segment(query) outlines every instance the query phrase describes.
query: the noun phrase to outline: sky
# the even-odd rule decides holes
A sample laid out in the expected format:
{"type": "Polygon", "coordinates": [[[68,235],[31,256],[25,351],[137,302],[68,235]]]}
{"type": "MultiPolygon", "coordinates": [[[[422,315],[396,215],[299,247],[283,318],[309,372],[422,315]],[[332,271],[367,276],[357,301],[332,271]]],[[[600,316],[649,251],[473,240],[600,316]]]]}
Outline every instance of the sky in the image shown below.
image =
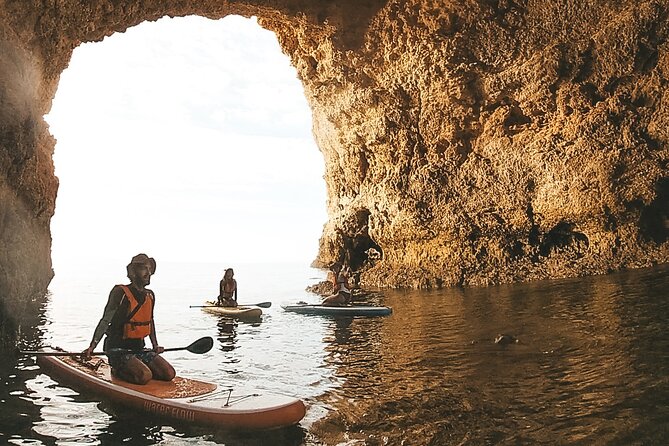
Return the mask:
{"type": "Polygon", "coordinates": [[[274,33],[261,28],[254,19],[230,16],[215,21],[199,17],[169,18],[146,22],[98,42],[83,44],[75,49],[68,68],[62,73],[51,111],[45,117],[56,140],[54,163],[60,183],[52,225],[52,256],[54,264],[87,258],[118,260],[123,265],[134,255],[143,251],[160,261],[189,262],[311,262],[317,254],[318,240],[327,217],[323,157],[313,139],[310,111],[299,79],[287,56],[282,53],[274,33]]]}

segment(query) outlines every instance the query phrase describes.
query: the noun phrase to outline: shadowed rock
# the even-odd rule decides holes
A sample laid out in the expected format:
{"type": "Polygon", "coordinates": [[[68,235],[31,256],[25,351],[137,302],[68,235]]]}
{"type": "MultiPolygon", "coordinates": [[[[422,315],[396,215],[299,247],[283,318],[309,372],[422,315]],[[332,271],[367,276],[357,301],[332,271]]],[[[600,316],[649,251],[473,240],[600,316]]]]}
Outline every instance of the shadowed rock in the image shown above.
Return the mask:
{"type": "Polygon", "coordinates": [[[494,342],[495,344],[504,345],[514,344],[519,342],[519,341],[515,336],[506,334],[499,334],[495,337],[494,342]]]}

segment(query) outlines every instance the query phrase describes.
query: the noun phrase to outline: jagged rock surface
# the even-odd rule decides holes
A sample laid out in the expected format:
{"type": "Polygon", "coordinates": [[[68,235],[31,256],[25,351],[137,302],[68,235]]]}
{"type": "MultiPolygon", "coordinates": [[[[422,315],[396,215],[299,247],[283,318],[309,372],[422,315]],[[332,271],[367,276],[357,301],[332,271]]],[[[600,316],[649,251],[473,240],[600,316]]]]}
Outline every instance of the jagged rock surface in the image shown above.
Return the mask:
{"type": "Polygon", "coordinates": [[[319,264],[345,259],[354,269],[362,269],[361,282],[372,285],[418,287],[478,285],[606,273],[624,268],[649,266],[669,260],[669,193],[666,84],[668,71],[666,2],[492,2],[421,2],[390,2],[373,15],[358,47],[340,51],[331,40],[315,41],[309,33],[287,33],[278,25],[272,26],[299,69],[314,111],[314,134],[325,156],[330,217],[321,240],[319,264]]]}
{"type": "Polygon", "coordinates": [[[318,266],[342,259],[360,273],[361,283],[388,286],[422,287],[488,284],[604,273],[624,268],[648,266],[669,260],[669,98],[666,89],[669,72],[667,1],[459,1],[248,1],[116,0],[40,2],[33,0],[5,0],[0,5],[0,282],[3,330],[12,325],[6,315],[20,316],[29,298],[44,292],[51,278],[49,222],[53,214],[57,185],[51,156],[55,142],[41,116],[48,112],[61,72],[67,65],[73,49],[82,42],[98,40],[146,20],[195,14],[216,19],[231,14],[256,15],[261,25],[275,32],[298,72],[313,112],[313,133],[326,161],[329,219],[320,242],[318,266]]]}

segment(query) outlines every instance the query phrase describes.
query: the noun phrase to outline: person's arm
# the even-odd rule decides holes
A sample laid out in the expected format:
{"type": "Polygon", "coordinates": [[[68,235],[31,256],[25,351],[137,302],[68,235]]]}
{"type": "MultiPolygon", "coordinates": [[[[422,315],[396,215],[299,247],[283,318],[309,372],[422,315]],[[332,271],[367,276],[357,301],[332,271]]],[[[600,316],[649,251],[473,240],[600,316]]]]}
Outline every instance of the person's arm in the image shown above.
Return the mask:
{"type": "Polygon", "coordinates": [[[111,289],[107,303],[103,312],[103,315],[95,329],[93,336],[88,348],[83,353],[84,358],[90,358],[91,354],[106,332],[115,314],[119,307],[124,295],[122,288],[116,286],[111,289]]]}
{"type": "Polygon", "coordinates": [[[339,282],[340,273],[338,272],[333,272],[332,275],[333,290],[333,294],[337,294],[340,290],[340,280],[339,282]]]}
{"type": "Polygon", "coordinates": [[[164,352],[164,348],[158,344],[156,333],[155,326],[156,325],[152,317],[151,324],[151,331],[149,337],[152,344],[153,350],[154,352],[159,353],[159,354],[164,352]]]}
{"type": "Polygon", "coordinates": [[[224,297],[223,298],[224,290],[224,279],[221,279],[219,283],[219,294],[217,300],[218,305],[221,305],[223,301],[224,297]]]}
{"type": "Polygon", "coordinates": [[[345,290],[350,291],[348,287],[348,278],[345,272],[343,270],[339,273],[338,277],[338,281],[337,290],[340,291],[345,290]]]}
{"type": "Polygon", "coordinates": [[[154,316],[155,304],[155,296],[151,291],[152,304],[153,302],[152,308],[151,321],[150,326],[151,328],[149,336],[153,349],[153,351],[160,354],[164,352],[164,348],[160,346],[158,342],[156,333],[154,316]]]}
{"type": "Polygon", "coordinates": [[[223,285],[223,280],[222,278],[220,282],[218,282],[218,296],[216,301],[217,305],[222,305],[223,303],[223,289],[224,283],[223,285]]]}

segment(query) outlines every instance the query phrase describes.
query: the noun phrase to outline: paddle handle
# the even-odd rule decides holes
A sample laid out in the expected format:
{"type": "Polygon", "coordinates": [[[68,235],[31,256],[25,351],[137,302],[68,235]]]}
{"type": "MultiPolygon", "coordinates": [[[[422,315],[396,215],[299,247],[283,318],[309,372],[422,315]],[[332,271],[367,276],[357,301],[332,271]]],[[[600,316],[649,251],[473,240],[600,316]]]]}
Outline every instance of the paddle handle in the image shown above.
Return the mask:
{"type": "Polygon", "coordinates": [[[187,347],[177,347],[175,348],[164,348],[163,352],[174,351],[186,350],[189,348],[187,347]]]}

